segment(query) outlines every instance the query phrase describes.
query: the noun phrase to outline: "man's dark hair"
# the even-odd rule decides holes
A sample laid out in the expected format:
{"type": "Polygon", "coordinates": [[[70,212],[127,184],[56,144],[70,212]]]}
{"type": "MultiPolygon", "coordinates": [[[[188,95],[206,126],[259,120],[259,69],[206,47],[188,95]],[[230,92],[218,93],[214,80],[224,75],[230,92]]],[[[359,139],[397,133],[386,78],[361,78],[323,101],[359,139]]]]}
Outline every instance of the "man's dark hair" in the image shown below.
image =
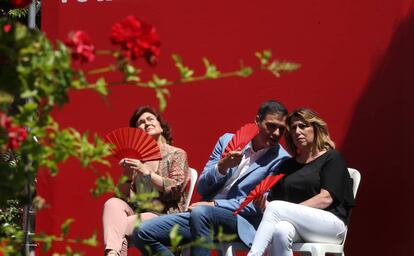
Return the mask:
{"type": "Polygon", "coordinates": [[[275,100],[269,100],[263,103],[262,103],[258,110],[257,115],[259,119],[259,122],[263,121],[266,115],[269,114],[279,114],[283,116],[287,116],[288,115],[288,111],[283,104],[275,100]]]}

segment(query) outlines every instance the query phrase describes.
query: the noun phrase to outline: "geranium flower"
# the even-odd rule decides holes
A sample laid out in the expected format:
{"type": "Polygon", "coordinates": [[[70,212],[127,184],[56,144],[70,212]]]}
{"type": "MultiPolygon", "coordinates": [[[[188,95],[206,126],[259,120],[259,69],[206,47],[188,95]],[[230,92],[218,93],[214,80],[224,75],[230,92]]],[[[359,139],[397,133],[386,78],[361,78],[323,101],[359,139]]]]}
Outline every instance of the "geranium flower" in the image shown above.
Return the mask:
{"type": "Polygon", "coordinates": [[[78,30],[69,34],[69,39],[64,43],[70,48],[71,52],[72,59],[84,63],[92,62],[94,60],[95,56],[95,46],[92,44],[90,39],[88,35],[83,31],[78,30]]]}
{"type": "Polygon", "coordinates": [[[10,3],[15,7],[19,8],[23,8],[32,3],[32,0],[11,0],[10,3]]]}
{"type": "Polygon", "coordinates": [[[10,149],[15,150],[19,148],[21,142],[25,140],[27,138],[28,134],[26,129],[21,127],[12,125],[12,118],[8,116],[4,113],[0,111],[0,130],[2,134],[0,134],[2,136],[6,135],[7,139],[7,148],[10,149]]]}
{"type": "Polygon", "coordinates": [[[131,60],[135,60],[142,57],[151,65],[156,65],[156,59],[160,53],[160,38],[154,27],[140,20],[134,16],[128,16],[120,22],[116,23],[112,26],[112,33],[110,38],[112,43],[116,45],[120,45],[124,56],[131,59],[131,60]]]}
{"type": "Polygon", "coordinates": [[[7,24],[3,26],[3,28],[4,32],[8,33],[11,29],[13,27],[9,24],[7,24]]]}
{"type": "Polygon", "coordinates": [[[12,119],[5,114],[6,113],[0,112],[0,127],[2,127],[6,129],[10,128],[11,126],[12,119]]]}
{"type": "Polygon", "coordinates": [[[26,129],[21,127],[15,126],[13,126],[7,130],[8,136],[8,148],[14,150],[18,149],[20,145],[20,143],[26,139],[28,134],[27,133],[26,129]]]}

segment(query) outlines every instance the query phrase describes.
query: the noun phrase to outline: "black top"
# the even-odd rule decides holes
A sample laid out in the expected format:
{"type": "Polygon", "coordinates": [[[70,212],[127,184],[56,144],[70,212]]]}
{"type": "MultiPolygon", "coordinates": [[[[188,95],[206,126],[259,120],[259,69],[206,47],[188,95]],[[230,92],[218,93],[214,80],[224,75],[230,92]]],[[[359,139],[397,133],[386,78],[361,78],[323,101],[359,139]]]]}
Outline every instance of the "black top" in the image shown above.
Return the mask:
{"type": "Polygon", "coordinates": [[[342,220],[347,224],[349,220],[351,209],[354,205],[354,198],[352,188],[352,179],[350,178],[345,160],[339,152],[335,150],[330,150],[317,158],[306,164],[299,163],[293,158],[287,160],[281,164],[279,172],[287,174],[271,190],[269,194],[269,200],[281,200],[296,203],[300,203],[320,193],[321,188],[329,191],[334,200],[332,204],[324,210],[331,212],[342,220]]]}

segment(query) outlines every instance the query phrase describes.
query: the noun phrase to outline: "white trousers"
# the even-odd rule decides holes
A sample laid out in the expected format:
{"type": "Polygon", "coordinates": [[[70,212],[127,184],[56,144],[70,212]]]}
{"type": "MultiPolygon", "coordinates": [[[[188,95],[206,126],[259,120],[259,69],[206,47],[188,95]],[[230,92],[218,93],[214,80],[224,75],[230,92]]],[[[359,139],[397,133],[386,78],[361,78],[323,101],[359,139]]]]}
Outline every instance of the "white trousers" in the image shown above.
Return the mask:
{"type": "Polygon", "coordinates": [[[293,256],[292,243],[301,241],[340,244],[343,240],[347,228],[343,221],[333,214],[327,211],[306,206],[282,201],[272,201],[267,206],[250,250],[247,256],[260,256],[264,255],[270,244],[269,253],[273,256],[293,256]]]}

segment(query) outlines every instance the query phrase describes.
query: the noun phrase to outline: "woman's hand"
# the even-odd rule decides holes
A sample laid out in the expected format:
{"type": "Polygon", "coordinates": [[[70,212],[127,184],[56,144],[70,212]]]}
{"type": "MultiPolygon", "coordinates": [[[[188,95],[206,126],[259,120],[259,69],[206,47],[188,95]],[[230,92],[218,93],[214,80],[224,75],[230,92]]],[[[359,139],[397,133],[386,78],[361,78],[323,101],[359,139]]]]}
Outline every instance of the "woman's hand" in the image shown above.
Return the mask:
{"type": "Polygon", "coordinates": [[[149,175],[150,173],[150,169],[149,171],[141,161],[136,159],[125,158],[121,160],[120,164],[122,168],[124,171],[124,175],[128,176],[129,177],[133,177],[128,175],[132,174],[131,173],[135,172],[139,175],[149,175]]]}
{"type": "Polygon", "coordinates": [[[266,207],[268,203],[267,200],[267,195],[265,194],[266,195],[262,195],[254,199],[253,202],[254,206],[259,209],[263,211],[266,207]]]}
{"type": "Polygon", "coordinates": [[[123,175],[127,177],[129,180],[133,179],[134,175],[134,170],[127,164],[125,160],[126,160],[125,158],[123,159],[119,162],[119,166],[120,166],[123,172],[123,175]]]}

